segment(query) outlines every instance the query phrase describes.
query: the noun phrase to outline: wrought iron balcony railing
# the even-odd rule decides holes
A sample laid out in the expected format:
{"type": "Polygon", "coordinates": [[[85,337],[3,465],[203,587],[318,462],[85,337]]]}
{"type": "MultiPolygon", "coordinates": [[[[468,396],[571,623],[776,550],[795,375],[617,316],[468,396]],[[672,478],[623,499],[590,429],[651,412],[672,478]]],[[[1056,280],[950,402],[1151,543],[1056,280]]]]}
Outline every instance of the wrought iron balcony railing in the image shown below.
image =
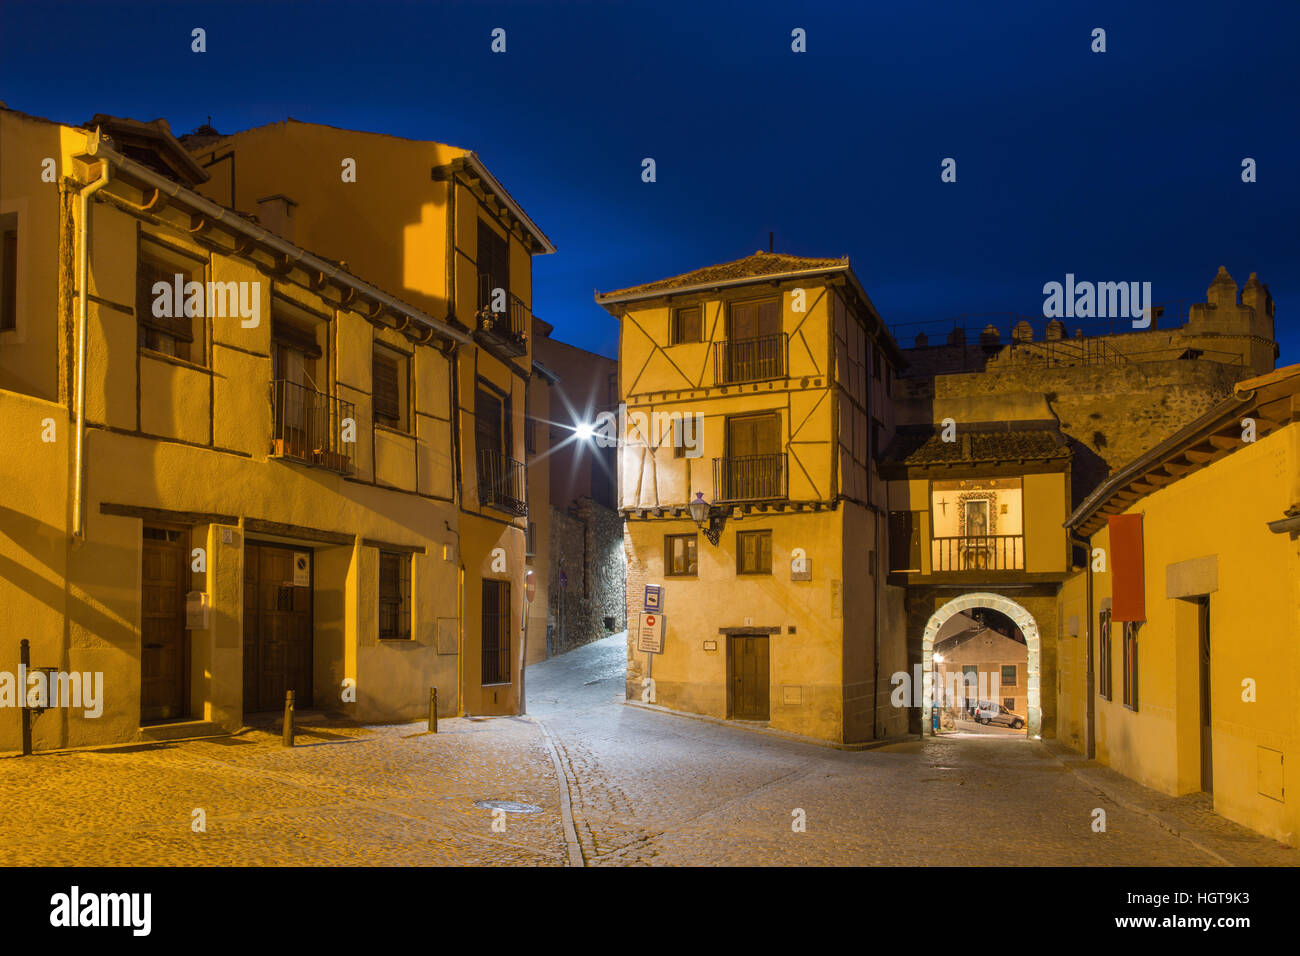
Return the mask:
{"type": "Polygon", "coordinates": [[[768,454],[754,456],[719,458],[713,459],[713,475],[714,501],[720,503],[774,500],[787,498],[786,454],[768,454]]]}
{"type": "Polygon", "coordinates": [[[976,535],[967,536],[935,537],[932,542],[933,572],[957,571],[999,571],[1024,569],[1023,535],[976,535]]]}
{"type": "Polygon", "coordinates": [[[341,440],[346,419],[355,420],[355,405],[296,383],[285,380],[275,380],[270,383],[270,398],[272,406],[272,427],[270,455],[302,462],[346,475],[352,471],[351,445],[341,440]]]}
{"type": "Polygon", "coordinates": [[[499,450],[491,448],[479,448],[478,453],[478,489],[480,505],[493,508],[515,516],[527,515],[526,480],[526,470],[523,463],[505,456],[499,450]]]}
{"type": "Polygon", "coordinates": [[[728,340],[715,343],[714,363],[716,385],[732,384],[781,378],[786,375],[788,338],[785,332],[753,338],[728,340]]]}
{"type": "Polygon", "coordinates": [[[484,343],[512,355],[523,355],[527,349],[527,333],[530,323],[529,310],[518,297],[508,292],[505,279],[488,273],[479,273],[479,291],[475,333],[484,343]],[[497,295],[498,289],[503,295],[497,295]]]}

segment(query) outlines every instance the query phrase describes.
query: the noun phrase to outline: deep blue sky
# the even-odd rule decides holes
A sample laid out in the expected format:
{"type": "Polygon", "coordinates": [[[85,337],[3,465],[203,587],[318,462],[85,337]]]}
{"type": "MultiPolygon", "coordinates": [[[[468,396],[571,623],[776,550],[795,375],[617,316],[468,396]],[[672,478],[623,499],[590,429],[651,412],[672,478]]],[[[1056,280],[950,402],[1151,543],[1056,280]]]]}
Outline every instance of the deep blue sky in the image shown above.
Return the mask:
{"type": "Polygon", "coordinates": [[[636,284],[766,249],[770,229],[778,251],[815,256],[850,255],[856,272],[889,324],[996,311],[1041,314],[1043,284],[1072,272],[1082,280],[1151,280],[1155,300],[1200,300],[1220,263],[1242,284],[1256,270],[1275,296],[1283,365],[1300,361],[1300,129],[1296,40],[1300,33],[1300,2],[898,3],[364,3],[4,3],[0,3],[0,98],[16,109],[78,124],[97,112],[168,121],[179,134],[208,119],[223,133],[290,117],[474,148],[560,249],[535,261],[535,309],[567,341],[613,355],[618,327],[592,300],[592,292],[636,284]],[[1239,165],[1244,156],[1257,159],[1259,182],[1242,184],[1239,165]],[[208,53],[190,53],[190,29],[207,29],[208,53]],[[958,183],[939,182],[943,157],[958,159],[958,183]],[[490,31],[506,28],[508,53],[490,53],[490,31]],[[1107,53],[1089,52],[1093,27],[1107,29],[1107,53]],[[792,28],[807,30],[808,53],[790,52],[792,28]],[[641,182],[642,158],[656,158],[658,182],[641,182]]]}

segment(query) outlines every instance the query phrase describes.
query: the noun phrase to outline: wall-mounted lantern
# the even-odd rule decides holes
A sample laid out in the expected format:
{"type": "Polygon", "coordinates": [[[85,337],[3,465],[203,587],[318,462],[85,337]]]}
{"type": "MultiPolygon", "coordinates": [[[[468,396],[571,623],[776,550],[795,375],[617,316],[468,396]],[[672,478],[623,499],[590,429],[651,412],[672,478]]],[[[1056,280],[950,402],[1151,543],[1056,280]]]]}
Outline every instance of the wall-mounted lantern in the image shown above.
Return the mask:
{"type": "Polygon", "coordinates": [[[709,503],[705,501],[702,492],[697,492],[695,499],[690,502],[689,509],[691,517],[712,545],[718,546],[725,520],[725,514],[713,508],[709,503]]]}

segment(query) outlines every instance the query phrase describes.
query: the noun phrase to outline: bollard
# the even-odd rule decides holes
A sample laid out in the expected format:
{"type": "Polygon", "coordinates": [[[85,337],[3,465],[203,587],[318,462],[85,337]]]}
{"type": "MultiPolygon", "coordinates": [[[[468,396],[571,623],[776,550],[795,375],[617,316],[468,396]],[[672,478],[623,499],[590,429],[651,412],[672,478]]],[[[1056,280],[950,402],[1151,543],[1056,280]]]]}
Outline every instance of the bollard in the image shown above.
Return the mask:
{"type": "Polygon", "coordinates": [[[21,682],[23,686],[19,687],[19,692],[22,696],[21,705],[21,720],[22,754],[26,756],[32,754],[32,716],[31,711],[27,704],[26,674],[30,666],[30,647],[28,639],[21,639],[20,644],[20,672],[23,676],[21,682]]]}
{"type": "Polygon", "coordinates": [[[286,694],[283,725],[283,745],[287,747],[294,747],[294,691],[288,690],[286,694]]]}
{"type": "Polygon", "coordinates": [[[430,690],[429,715],[428,722],[428,732],[436,734],[438,730],[437,701],[437,688],[433,686],[430,690]]]}

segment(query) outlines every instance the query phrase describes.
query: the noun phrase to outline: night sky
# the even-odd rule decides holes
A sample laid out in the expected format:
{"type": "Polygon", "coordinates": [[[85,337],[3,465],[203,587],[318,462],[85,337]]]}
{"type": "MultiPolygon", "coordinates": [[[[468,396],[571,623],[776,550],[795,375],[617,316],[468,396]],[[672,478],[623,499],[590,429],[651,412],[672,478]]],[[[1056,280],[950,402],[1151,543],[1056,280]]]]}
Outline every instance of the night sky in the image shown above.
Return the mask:
{"type": "Polygon", "coordinates": [[[637,284],[765,250],[771,230],[777,251],[810,256],[847,256],[885,320],[892,325],[998,311],[1042,315],[1043,283],[1065,279],[1152,282],[1154,301],[1200,300],[1220,264],[1242,285],[1254,270],[1275,297],[1282,364],[1300,362],[1300,66],[1300,2],[1054,3],[622,3],[291,3],[29,4],[0,1],[0,98],[14,109],[74,124],[101,112],[147,120],[166,116],[177,135],[208,121],[225,133],[290,117],[473,148],[560,250],[534,260],[534,310],[556,326],[556,337],[613,355],[618,324],[593,302],[592,293],[637,284]],[[207,29],[207,53],[190,53],[190,30],[207,29]],[[957,183],[939,181],[943,158],[957,159],[957,183]],[[507,53],[489,51],[494,27],[507,30],[507,53]],[[791,30],[806,30],[808,53],[791,53],[791,30]],[[1241,182],[1244,157],[1258,161],[1257,183],[1241,182]],[[1094,27],[1105,28],[1107,53],[1090,52],[1094,27]],[[641,162],[655,158],[658,182],[642,183],[641,162]]]}

